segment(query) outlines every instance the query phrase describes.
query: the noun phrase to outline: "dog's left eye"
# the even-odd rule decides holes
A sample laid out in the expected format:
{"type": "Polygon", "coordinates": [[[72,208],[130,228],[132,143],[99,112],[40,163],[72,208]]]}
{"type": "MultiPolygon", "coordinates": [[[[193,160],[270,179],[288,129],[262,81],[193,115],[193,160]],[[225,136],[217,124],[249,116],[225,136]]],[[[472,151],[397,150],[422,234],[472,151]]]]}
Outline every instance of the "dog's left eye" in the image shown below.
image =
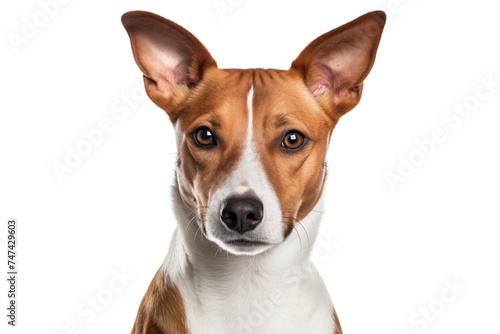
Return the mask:
{"type": "Polygon", "coordinates": [[[305,141],[305,138],[303,134],[298,131],[293,130],[286,133],[281,145],[285,148],[293,150],[296,150],[302,147],[305,141]]]}
{"type": "Polygon", "coordinates": [[[196,143],[200,146],[205,147],[209,146],[214,145],[216,144],[212,130],[211,130],[207,127],[200,127],[194,131],[194,138],[196,143]]]}

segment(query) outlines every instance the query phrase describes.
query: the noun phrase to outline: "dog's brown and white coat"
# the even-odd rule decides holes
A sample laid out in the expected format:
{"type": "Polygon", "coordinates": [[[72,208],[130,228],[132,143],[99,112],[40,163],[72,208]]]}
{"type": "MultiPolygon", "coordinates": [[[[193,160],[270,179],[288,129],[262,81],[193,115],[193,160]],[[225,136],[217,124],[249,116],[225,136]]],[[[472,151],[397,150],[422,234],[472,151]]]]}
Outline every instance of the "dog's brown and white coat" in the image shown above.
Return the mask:
{"type": "Polygon", "coordinates": [[[130,37],[134,57],[143,74],[146,91],[153,102],[166,111],[175,128],[177,141],[176,187],[173,191],[178,227],[172,239],[166,259],[153,280],[141,304],[132,333],[228,334],[249,333],[264,334],[297,333],[332,334],[342,332],[326,287],[309,258],[310,252],[317,235],[322,209],[321,196],[326,175],[325,158],[332,132],[340,117],[356,106],[360,99],[364,80],[372,67],[385,21],[384,12],[372,12],[321,36],[304,49],[288,70],[260,69],[219,69],[208,51],[191,33],[174,23],[152,13],[135,11],[124,14],[122,21],[130,37]]]}

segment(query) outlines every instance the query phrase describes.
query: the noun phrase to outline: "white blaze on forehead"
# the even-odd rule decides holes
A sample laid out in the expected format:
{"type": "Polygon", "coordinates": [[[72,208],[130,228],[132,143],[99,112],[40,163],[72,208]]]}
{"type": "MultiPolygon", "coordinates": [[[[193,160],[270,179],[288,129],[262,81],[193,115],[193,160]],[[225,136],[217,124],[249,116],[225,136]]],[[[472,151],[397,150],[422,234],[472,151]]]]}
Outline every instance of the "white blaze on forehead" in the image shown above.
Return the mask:
{"type": "Polygon", "coordinates": [[[247,98],[248,118],[248,126],[247,139],[247,143],[252,140],[251,139],[253,135],[253,96],[254,90],[253,85],[252,85],[248,94],[247,98]]]}
{"type": "MultiPolygon", "coordinates": [[[[254,230],[244,233],[245,237],[258,239],[265,242],[274,243],[281,242],[283,238],[282,216],[279,200],[273,188],[268,180],[267,176],[260,160],[260,156],[253,138],[253,85],[247,95],[248,119],[247,135],[245,141],[245,147],[235,170],[229,174],[227,178],[219,189],[218,188],[210,200],[207,215],[207,231],[209,235],[216,236],[215,241],[233,240],[240,235],[234,231],[230,231],[220,220],[220,208],[223,202],[229,197],[242,195],[250,193],[258,198],[264,204],[263,217],[262,221],[254,230]]],[[[221,247],[226,248],[224,244],[218,243],[221,247]]]]}
{"type": "MultiPolygon", "coordinates": [[[[247,135],[245,141],[245,148],[252,142],[253,132],[253,85],[252,85],[247,96],[248,120],[247,129],[247,135]]],[[[240,184],[235,186],[231,191],[236,195],[242,195],[250,191],[250,186],[247,182],[243,182],[240,184]]],[[[243,155],[247,154],[247,150],[245,149],[243,155]]]]}

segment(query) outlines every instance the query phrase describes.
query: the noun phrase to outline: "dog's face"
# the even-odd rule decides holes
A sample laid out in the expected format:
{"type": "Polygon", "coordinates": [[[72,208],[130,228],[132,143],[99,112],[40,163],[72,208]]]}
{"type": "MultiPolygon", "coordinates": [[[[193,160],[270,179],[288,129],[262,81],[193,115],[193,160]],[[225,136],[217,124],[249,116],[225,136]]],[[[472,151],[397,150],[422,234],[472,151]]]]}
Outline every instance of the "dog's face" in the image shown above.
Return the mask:
{"type": "Polygon", "coordinates": [[[314,206],[320,195],[326,171],[324,164],[329,135],[334,123],[316,102],[305,86],[291,72],[271,70],[222,70],[214,68],[206,71],[203,81],[193,90],[180,106],[182,110],[175,123],[179,152],[177,174],[183,200],[201,217],[200,222],[208,238],[216,242],[222,247],[233,252],[252,252],[262,250],[285,239],[291,232],[295,223],[306,216],[314,206]]]}
{"type": "Polygon", "coordinates": [[[363,81],[372,67],[385,20],[384,14],[380,12],[369,13],[316,39],[299,56],[288,71],[259,69],[241,70],[226,70],[217,68],[216,63],[201,43],[186,30],[172,22],[147,12],[129,12],[122,19],[131,39],[135,60],[143,72],[146,90],[150,98],[168,114],[175,128],[177,141],[178,157],[176,172],[179,190],[182,200],[197,216],[199,226],[207,238],[226,250],[236,254],[256,254],[284,241],[290,234],[297,223],[313,209],[321,194],[326,174],[325,158],[331,133],[339,118],[359,103],[363,81]]]}

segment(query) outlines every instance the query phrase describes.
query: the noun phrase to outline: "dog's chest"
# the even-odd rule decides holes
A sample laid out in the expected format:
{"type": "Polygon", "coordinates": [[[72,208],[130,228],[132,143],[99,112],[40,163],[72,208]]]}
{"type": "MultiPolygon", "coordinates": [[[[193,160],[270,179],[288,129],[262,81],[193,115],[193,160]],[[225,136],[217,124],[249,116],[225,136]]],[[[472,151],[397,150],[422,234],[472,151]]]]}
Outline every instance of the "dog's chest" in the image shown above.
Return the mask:
{"type": "Polygon", "coordinates": [[[305,333],[330,334],[334,332],[333,309],[328,293],[321,278],[313,266],[296,266],[283,270],[277,262],[273,268],[273,263],[258,264],[254,260],[237,264],[222,264],[220,268],[210,270],[202,268],[191,271],[193,281],[184,280],[178,284],[185,303],[186,315],[191,334],[218,334],[223,333],[240,334],[276,334],[305,333]]]}
{"type": "Polygon", "coordinates": [[[221,300],[219,304],[213,301],[205,307],[189,307],[190,302],[186,302],[188,323],[192,334],[238,333],[271,334],[285,334],[295,333],[299,334],[320,333],[330,334],[334,332],[331,303],[325,298],[317,298],[318,291],[296,291],[276,289],[269,293],[248,292],[235,294],[234,298],[221,300]]]}

